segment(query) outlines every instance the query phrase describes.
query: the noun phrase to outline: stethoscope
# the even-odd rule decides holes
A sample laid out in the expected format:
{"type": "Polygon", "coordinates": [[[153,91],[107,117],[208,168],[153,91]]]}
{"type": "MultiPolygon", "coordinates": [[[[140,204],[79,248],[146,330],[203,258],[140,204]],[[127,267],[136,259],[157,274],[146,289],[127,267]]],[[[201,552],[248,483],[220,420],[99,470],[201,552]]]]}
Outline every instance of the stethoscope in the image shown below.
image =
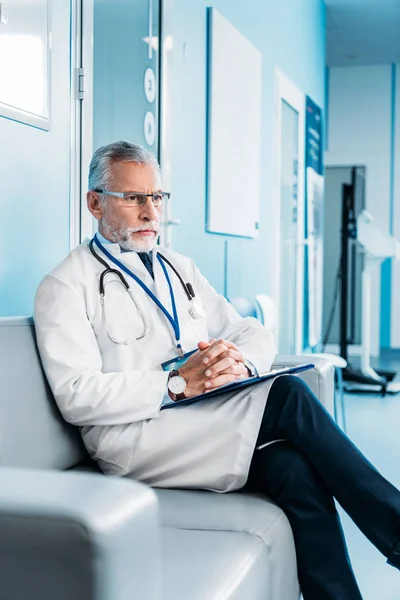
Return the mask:
{"type": "Polygon", "coordinates": [[[89,243],[89,247],[90,251],[97,261],[103,265],[104,269],[100,275],[99,284],[100,301],[102,309],[102,319],[108,338],[114,343],[120,345],[127,345],[131,343],[130,340],[119,341],[112,337],[107,328],[105,310],[105,278],[111,274],[116,275],[119,279],[119,283],[123,285],[135,306],[143,323],[143,329],[142,334],[135,338],[137,341],[144,338],[148,331],[148,323],[145,314],[136,300],[125,277],[120,270],[113,268],[97,253],[93,247],[95,243],[107,257],[112,262],[136,281],[164,314],[172,326],[175,335],[176,343],[179,354],[183,354],[182,347],[180,341],[180,329],[175,300],[171,282],[166,268],[164,262],[171,268],[179,280],[189,302],[189,307],[188,311],[193,320],[201,317],[193,303],[195,297],[195,293],[191,283],[185,283],[179,272],[167,258],[158,252],[157,256],[165,275],[169,288],[171,299],[172,310],[173,314],[171,315],[159,300],[141,280],[138,276],[111,254],[101,243],[96,236],[89,243]]]}

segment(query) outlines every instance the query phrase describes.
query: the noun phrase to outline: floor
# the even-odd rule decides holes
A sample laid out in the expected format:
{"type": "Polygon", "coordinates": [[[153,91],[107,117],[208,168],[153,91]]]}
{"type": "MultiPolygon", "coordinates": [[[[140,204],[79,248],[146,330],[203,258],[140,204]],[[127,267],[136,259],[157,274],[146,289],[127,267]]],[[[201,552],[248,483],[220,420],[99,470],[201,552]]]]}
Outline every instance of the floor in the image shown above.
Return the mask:
{"type": "MultiPolygon", "coordinates": [[[[384,397],[367,394],[345,394],[345,408],[347,429],[346,433],[367,457],[381,472],[388,479],[400,489],[400,394],[384,397]]],[[[350,519],[340,510],[348,544],[349,552],[353,566],[364,600],[400,600],[400,572],[386,564],[386,560],[359,531],[350,519]]],[[[379,365],[375,363],[375,368],[380,368],[397,370],[400,376],[400,352],[383,354],[379,365]]]]}

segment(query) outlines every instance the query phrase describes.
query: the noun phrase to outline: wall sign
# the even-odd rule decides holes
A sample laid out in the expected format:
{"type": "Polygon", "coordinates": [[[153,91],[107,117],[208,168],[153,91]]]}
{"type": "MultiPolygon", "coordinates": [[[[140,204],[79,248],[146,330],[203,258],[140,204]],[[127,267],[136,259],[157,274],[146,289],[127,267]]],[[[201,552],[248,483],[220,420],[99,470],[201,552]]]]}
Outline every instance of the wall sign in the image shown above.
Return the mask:
{"type": "Polygon", "coordinates": [[[313,349],[321,342],[322,332],[323,273],[323,202],[324,186],[323,167],[322,110],[310,98],[306,96],[306,205],[307,209],[306,230],[308,263],[308,343],[313,349]]]}
{"type": "Polygon", "coordinates": [[[156,133],[155,118],[152,112],[148,111],[145,116],[144,123],[144,132],[146,143],[150,146],[154,145],[156,133]]]}
{"type": "Polygon", "coordinates": [[[153,103],[155,99],[156,95],[156,81],[155,74],[152,68],[147,68],[145,73],[144,82],[144,89],[146,97],[149,103],[153,103]]]}

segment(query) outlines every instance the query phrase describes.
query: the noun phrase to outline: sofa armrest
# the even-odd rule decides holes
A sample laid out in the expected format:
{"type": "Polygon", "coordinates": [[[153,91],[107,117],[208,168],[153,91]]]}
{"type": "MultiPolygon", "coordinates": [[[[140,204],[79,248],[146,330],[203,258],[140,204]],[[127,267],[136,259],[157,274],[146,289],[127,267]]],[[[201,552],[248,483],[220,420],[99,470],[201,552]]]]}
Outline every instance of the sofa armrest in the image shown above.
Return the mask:
{"type": "Polygon", "coordinates": [[[272,368],[282,368],[286,366],[293,366],[306,363],[312,363],[316,366],[314,369],[300,373],[299,376],[305,381],[332,416],[334,413],[334,396],[335,392],[334,373],[334,367],[332,363],[327,360],[309,355],[300,356],[290,355],[277,355],[274,361],[272,368]]]}
{"type": "Polygon", "coordinates": [[[43,600],[133,600],[158,600],[161,592],[161,560],[158,506],[154,492],[146,486],[130,480],[85,473],[43,471],[0,468],[0,598],[27,600],[39,598],[43,600]]]}

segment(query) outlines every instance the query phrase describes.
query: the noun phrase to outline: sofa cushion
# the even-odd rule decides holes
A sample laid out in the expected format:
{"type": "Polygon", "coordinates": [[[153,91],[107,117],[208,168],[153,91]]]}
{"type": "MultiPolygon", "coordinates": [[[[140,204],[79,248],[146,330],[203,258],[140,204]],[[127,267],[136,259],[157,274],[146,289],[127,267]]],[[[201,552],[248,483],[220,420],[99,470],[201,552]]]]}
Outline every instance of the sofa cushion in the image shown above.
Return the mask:
{"type": "MultiPolygon", "coordinates": [[[[192,599],[247,598],[241,595],[224,595],[224,578],[216,579],[215,570],[217,564],[214,549],[223,545],[226,556],[232,550],[231,560],[238,565],[242,559],[249,567],[247,576],[238,566],[238,594],[241,586],[247,591],[245,578],[253,576],[253,568],[255,580],[261,581],[258,571],[259,564],[263,564],[268,582],[269,595],[264,596],[270,600],[298,600],[299,596],[295,548],[291,529],[288,520],[282,511],[265,497],[242,492],[225,494],[220,494],[204,491],[155,489],[159,501],[161,522],[166,531],[163,535],[172,544],[175,532],[182,563],[180,568],[171,565],[166,581],[167,589],[179,589],[180,573],[185,571],[185,585],[192,586],[197,595],[186,596],[192,599]],[[197,570],[195,561],[190,554],[192,545],[195,538],[201,542],[202,558],[197,570]],[[206,594],[200,580],[205,571],[214,576],[213,588],[206,594]],[[242,558],[235,553],[243,548],[242,558]],[[255,548],[262,548],[258,555],[255,548]]],[[[225,569],[226,580],[232,580],[232,574],[229,568],[229,558],[226,563],[221,560],[217,569],[225,569]]],[[[171,558],[163,555],[163,560],[170,566],[171,558]]],[[[259,594],[257,598],[264,597],[259,594]]]]}
{"type": "Polygon", "coordinates": [[[0,402],[0,465],[23,467],[65,469],[82,461],[87,456],[77,428],[70,426],[62,419],[47,383],[41,365],[37,349],[32,318],[14,317],[0,319],[0,381],[1,385],[0,402]]]}
{"type": "Polygon", "coordinates": [[[79,471],[83,472],[92,473],[103,474],[103,473],[97,463],[93,460],[89,458],[88,459],[82,462],[77,465],[72,466],[69,470],[74,471],[79,471]]]}
{"type": "MultiPolygon", "coordinates": [[[[162,528],[162,600],[258,600],[262,599],[271,600],[269,593],[270,583],[270,568],[267,549],[258,538],[243,533],[216,531],[182,530],[171,528],[162,528]]],[[[287,596],[281,596],[279,600],[295,600],[287,596]]]]}

